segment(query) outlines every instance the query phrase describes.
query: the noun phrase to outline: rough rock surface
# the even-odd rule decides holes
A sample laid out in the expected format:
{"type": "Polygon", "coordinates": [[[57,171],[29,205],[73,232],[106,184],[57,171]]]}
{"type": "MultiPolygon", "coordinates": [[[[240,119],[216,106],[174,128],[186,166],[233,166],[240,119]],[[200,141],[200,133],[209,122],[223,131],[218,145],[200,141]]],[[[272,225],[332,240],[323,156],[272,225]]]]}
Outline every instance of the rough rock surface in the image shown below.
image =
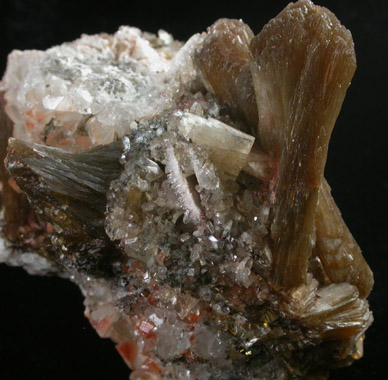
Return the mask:
{"type": "Polygon", "coordinates": [[[373,276],[349,230],[344,223],[323,176],[330,136],[356,66],[352,37],[331,12],[306,0],[289,5],[256,36],[242,21],[223,19],[182,45],[162,30],[157,36],[124,26],[115,35],[82,36],[79,40],[43,51],[12,51],[0,89],[0,159],[6,163],[0,170],[2,215],[0,261],[21,266],[36,274],[56,273],[77,283],[85,297],[85,314],[101,337],[110,337],[132,372],[129,378],[193,380],[222,379],[326,379],[331,368],[347,365],[361,357],[364,334],[373,319],[366,299],[373,285],[373,276]]]}

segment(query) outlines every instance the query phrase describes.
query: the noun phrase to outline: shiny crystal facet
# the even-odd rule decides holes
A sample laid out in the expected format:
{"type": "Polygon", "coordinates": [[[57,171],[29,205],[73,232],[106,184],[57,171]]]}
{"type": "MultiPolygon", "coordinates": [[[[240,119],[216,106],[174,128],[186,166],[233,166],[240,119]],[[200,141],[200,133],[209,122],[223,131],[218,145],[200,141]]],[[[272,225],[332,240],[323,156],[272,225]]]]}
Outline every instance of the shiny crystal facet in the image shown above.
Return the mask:
{"type": "Polygon", "coordinates": [[[213,118],[206,119],[201,116],[185,113],[180,118],[179,131],[186,137],[190,139],[197,144],[209,150],[212,160],[219,168],[235,177],[236,178],[246,163],[248,155],[252,148],[255,138],[213,118]]]}

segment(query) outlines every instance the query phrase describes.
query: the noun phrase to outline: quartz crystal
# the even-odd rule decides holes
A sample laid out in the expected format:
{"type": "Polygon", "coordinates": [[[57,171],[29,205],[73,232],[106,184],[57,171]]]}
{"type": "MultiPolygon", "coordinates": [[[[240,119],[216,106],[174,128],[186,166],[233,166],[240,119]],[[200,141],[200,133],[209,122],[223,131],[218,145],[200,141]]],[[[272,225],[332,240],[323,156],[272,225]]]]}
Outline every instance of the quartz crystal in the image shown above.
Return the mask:
{"type": "Polygon", "coordinates": [[[357,64],[351,34],[330,11],[305,0],[290,4],[256,35],[240,20],[221,19],[183,44],[162,30],[156,36],[131,27],[122,27],[113,35],[82,36],[79,40],[43,51],[12,51],[1,85],[0,106],[1,204],[2,210],[0,262],[22,266],[32,274],[57,274],[76,282],[85,297],[85,315],[101,337],[111,338],[131,371],[131,380],[326,379],[331,368],[345,366],[362,356],[364,333],[373,319],[366,299],[373,286],[373,276],[334,201],[324,171],[330,136],[357,64]]]}

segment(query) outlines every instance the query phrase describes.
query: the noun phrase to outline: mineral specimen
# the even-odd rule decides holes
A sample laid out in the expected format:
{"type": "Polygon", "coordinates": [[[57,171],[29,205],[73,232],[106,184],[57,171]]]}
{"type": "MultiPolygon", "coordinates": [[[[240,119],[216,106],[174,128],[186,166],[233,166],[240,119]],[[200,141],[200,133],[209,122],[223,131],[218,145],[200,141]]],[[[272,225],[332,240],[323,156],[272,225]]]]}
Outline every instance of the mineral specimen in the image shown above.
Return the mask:
{"type": "Polygon", "coordinates": [[[366,299],[373,285],[373,276],[358,247],[342,219],[323,174],[330,136],[356,66],[352,37],[331,12],[306,0],[289,5],[256,36],[242,21],[222,19],[183,45],[163,30],[156,36],[125,26],[113,35],[82,36],[79,40],[43,51],[12,51],[1,85],[0,153],[3,164],[0,171],[3,216],[0,261],[24,267],[34,274],[57,273],[77,283],[85,296],[85,314],[101,337],[110,337],[132,371],[130,379],[221,379],[326,379],[331,368],[346,365],[361,357],[364,334],[373,319],[366,299]]]}

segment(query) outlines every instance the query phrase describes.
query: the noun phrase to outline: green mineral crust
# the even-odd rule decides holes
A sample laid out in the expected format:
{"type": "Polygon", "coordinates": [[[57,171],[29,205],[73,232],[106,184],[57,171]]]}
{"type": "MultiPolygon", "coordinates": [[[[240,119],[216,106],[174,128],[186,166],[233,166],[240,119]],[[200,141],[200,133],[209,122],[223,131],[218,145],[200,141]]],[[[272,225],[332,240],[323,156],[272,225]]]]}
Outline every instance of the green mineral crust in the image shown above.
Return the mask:
{"type": "Polygon", "coordinates": [[[113,35],[83,36],[78,40],[43,51],[12,51],[0,88],[0,168],[2,217],[0,261],[25,267],[30,273],[56,273],[77,283],[85,297],[86,315],[99,335],[114,340],[118,351],[132,371],[131,380],[250,380],[327,379],[330,369],[345,366],[362,357],[364,334],[373,319],[366,299],[373,286],[373,275],[334,202],[324,172],[330,136],[357,64],[351,34],[330,11],[305,0],[290,4],[256,35],[240,20],[221,19],[183,45],[162,30],[156,36],[130,27],[122,27],[113,35]]]}

